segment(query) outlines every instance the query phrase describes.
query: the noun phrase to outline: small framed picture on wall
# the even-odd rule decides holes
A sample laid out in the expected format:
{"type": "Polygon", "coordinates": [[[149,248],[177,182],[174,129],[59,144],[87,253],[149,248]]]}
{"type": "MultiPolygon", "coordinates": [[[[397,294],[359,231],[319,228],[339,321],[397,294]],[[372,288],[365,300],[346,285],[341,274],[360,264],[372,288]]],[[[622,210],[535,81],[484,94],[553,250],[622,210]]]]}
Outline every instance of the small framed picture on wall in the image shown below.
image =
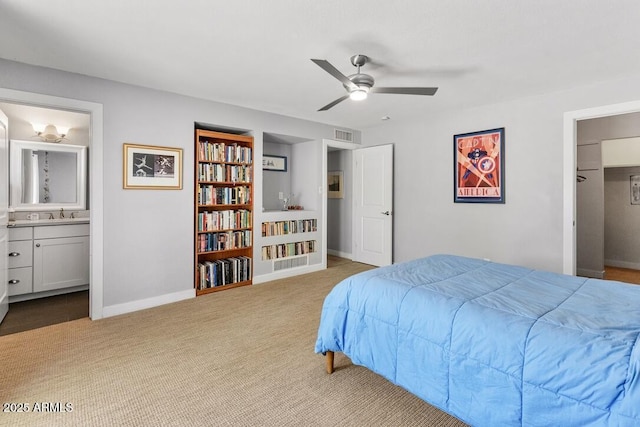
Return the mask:
{"type": "Polygon", "coordinates": [[[344,198],[344,192],[343,171],[329,171],[327,177],[327,190],[328,198],[336,198],[340,199],[344,198]]]}
{"type": "Polygon", "coordinates": [[[182,189],[182,149],[126,143],[123,146],[123,189],[182,189]]]}

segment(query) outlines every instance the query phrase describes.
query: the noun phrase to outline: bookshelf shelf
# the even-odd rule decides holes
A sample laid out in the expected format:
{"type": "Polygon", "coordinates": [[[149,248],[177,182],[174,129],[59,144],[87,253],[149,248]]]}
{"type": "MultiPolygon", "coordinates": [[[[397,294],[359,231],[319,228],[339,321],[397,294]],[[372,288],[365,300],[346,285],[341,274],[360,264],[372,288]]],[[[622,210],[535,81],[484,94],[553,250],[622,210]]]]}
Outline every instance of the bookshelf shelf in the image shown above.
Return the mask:
{"type": "Polygon", "coordinates": [[[200,129],[195,130],[195,212],[194,243],[195,263],[194,284],[196,296],[252,284],[253,257],[253,136],[230,134],[200,129]]]}

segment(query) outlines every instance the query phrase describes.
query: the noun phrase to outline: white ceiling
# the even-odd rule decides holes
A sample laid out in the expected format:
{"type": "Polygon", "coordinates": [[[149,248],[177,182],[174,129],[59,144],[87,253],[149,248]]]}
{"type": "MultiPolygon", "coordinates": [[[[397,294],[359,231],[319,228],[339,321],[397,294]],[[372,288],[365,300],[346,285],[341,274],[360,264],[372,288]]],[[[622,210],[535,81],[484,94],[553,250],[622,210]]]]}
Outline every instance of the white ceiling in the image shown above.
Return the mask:
{"type": "Polygon", "coordinates": [[[395,120],[426,118],[434,112],[492,103],[640,73],[640,3],[636,0],[419,0],[390,1],[368,0],[102,0],[50,0],[44,1],[0,0],[0,57],[9,59],[326,123],[362,129],[378,123],[385,114],[395,120]],[[315,111],[345,93],[342,84],[311,62],[309,58],[326,59],[346,75],[355,72],[348,59],[354,54],[367,54],[376,63],[361,70],[375,76],[377,86],[439,86],[435,97],[373,94],[364,102],[345,101],[325,113],[315,111]]]}

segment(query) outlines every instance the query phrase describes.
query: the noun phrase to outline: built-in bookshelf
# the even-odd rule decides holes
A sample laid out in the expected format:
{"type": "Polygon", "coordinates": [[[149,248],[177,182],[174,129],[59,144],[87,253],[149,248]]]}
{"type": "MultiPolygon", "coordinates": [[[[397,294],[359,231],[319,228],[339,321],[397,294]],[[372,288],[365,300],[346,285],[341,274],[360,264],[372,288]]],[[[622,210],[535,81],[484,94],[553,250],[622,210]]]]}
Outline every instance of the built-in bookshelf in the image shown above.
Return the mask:
{"type": "Polygon", "coordinates": [[[269,222],[262,222],[262,236],[264,237],[309,232],[313,232],[317,231],[317,219],[302,219],[298,220],[275,221],[269,222]]]}
{"type": "Polygon", "coordinates": [[[196,129],[195,138],[195,280],[196,296],[234,287],[252,284],[253,208],[253,137],[196,129]]]}

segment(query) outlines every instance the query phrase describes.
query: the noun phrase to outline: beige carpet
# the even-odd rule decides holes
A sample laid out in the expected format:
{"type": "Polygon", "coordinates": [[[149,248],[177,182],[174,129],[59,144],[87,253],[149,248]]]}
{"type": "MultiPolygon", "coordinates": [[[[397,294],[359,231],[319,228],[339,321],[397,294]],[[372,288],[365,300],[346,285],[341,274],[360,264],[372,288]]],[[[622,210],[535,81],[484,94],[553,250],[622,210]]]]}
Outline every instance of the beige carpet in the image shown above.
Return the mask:
{"type": "Polygon", "coordinates": [[[436,409],[364,368],[352,365],[341,353],[336,355],[336,372],[330,376],[324,372],[324,357],[313,352],[322,301],[333,285],[343,278],[371,267],[356,263],[344,262],[324,271],[270,283],[234,289],[156,308],[98,321],[83,319],[26,332],[0,337],[0,400],[4,403],[27,403],[33,412],[34,403],[48,402],[72,405],[72,412],[0,413],[0,426],[244,426],[462,426],[461,422],[436,409]]]}

